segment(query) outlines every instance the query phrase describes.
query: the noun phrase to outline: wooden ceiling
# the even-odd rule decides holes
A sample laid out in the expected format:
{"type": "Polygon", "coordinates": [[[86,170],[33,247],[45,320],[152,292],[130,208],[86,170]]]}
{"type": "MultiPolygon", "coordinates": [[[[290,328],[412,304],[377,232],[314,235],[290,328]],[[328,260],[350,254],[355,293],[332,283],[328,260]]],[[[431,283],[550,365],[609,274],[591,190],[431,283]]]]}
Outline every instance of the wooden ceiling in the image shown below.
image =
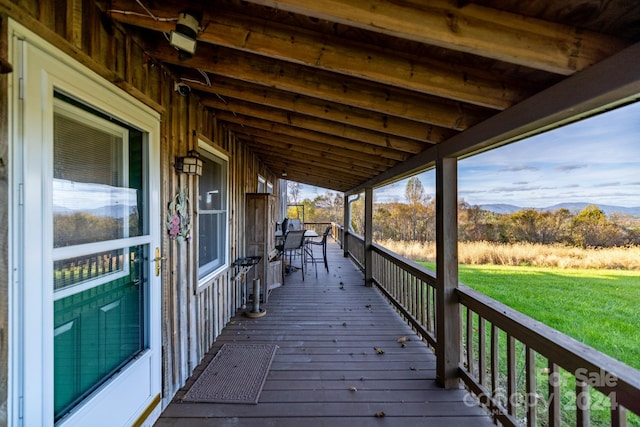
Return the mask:
{"type": "Polygon", "coordinates": [[[494,115],[640,41],[640,2],[633,0],[487,0],[465,1],[425,0],[229,0],[198,1],[113,0],[101,6],[112,19],[128,27],[144,45],[150,56],[165,64],[244,143],[252,149],[276,175],[286,170],[288,179],[339,191],[353,189],[437,144],[446,144],[447,140],[494,115]],[[202,14],[196,54],[191,58],[182,60],[166,39],[180,11],[192,10],[202,14]]]}

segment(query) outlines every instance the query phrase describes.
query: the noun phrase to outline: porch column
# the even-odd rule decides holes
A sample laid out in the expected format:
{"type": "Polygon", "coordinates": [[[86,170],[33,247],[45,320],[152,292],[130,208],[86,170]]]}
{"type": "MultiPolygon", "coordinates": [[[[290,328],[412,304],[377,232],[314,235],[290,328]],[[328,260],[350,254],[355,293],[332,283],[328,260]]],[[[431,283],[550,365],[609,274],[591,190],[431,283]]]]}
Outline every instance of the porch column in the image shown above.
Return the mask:
{"type": "Polygon", "coordinates": [[[348,257],[348,233],[350,221],[350,213],[349,196],[345,194],[344,199],[343,225],[343,230],[342,243],[343,253],[344,257],[348,257]]]}
{"type": "Polygon", "coordinates": [[[459,384],[458,368],[461,358],[461,309],[454,291],[458,285],[457,223],[457,158],[443,158],[439,153],[436,162],[436,243],[437,247],[436,272],[437,279],[436,300],[436,353],[437,357],[436,378],[438,384],[445,388],[458,388],[459,384]]]}
{"type": "Polygon", "coordinates": [[[372,237],[373,197],[373,188],[368,186],[365,190],[365,202],[364,221],[365,225],[364,234],[364,246],[365,268],[365,286],[369,287],[373,285],[372,258],[372,237]]]}

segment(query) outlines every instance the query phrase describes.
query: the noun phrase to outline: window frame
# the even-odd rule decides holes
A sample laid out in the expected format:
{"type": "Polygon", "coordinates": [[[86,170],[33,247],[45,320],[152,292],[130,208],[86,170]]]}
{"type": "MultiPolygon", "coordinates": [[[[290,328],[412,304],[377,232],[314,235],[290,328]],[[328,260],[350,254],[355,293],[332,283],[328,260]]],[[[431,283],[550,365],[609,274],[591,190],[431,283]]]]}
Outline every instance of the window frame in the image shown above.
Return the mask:
{"type": "Polygon", "coordinates": [[[258,174],[257,181],[257,193],[266,193],[267,191],[267,184],[266,180],[263,176],[259,175],[258,174]]]}
{"type": "MultiPolygon", "coordinates": [[[[224,252],[221,257],[222,259],[221,263],[208,272],[201,274],[201,269],[199,257],[199,245],[197,250],[198,258],[197,262],[198,276],[198,288],[206,285],[215,277],[220,274],[228,268],[230,264],[229,215],[229,155],[220,149],[215,147],[198,137],[198,146],[201,156],[213,161],[224,163],[225,167],[225,181],[222,187],[224,190],[224,196],[223,209],[218,210],[216,213],[224,213],[224,221],[225,227],[223,241],[220,245],[221,250],[224,252]]],[[[196,202],[194,208],[197,213],[198,240],[197,244],[201,245],[199,232],[200,224],[200,215],[206,215],[201,212],[199,203],[200,191],[200,178],[198,181],[196,202]]]]}

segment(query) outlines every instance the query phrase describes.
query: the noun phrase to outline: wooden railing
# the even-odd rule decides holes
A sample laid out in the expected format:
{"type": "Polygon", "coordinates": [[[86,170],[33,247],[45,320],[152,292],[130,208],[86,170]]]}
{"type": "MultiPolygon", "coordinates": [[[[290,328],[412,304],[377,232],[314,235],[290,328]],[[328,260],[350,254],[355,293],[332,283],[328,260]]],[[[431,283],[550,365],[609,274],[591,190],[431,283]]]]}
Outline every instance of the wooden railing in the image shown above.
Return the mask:
{"type": "Polygon", "coordinates": [[[461,285],[456,291],[463,308],[463,343],[466,358],[460,368],[461,377],[466,387],[472,391],[502,425],[517,426],[524,423],[528,426],[543,425],[554,426],[567,425],[588,426],[592,420],[597,425],[627,426],[625,407],[640,415],[640,372],[590,347],[512,309],[476,291],[461,285]]]}
{"type": "Polygon", "coordinates": [[[365,252],[365,248],[364,241],[363,237],[350,232],[346,236],[347,242],[348,253],[350,257],[357,265],[360,269],[364,271],[365,252]]]}
{"type": "MultiPolygon", "coordinates": [[[[455,291],[460,304],[463,328],[460,343],[463,357],[459,369],[460,377],[465,386],[492,414],[497,423],[508,426],[565,425],[588,426],[593,418],[593,425],[627,426],[627,409],[637,415],[629,415],[629,425],[640,426],[640,378],[640,372],[606,355],[461,284],[455,291]]],[[[371,247],[373,281],[417,333],[421,335],[431,347],[436,348],[436,279],[434,273],[373,243],[371,247]]],[[[352,258],[364,259],[364,240],[349,233],[349,253],[352,258]]],[[[475,404],[476,399],[470,399],[470,404],[475,404]]]]}
{"type": "Polygon", "coordinates": [[[318,235],[322,235],[324,232],[327,226],[331,226],[334,224],[331,222],[305,222],[304,225],[304,229],[307,230],[311,230],[315,231],[318,235]]]}
{"type": "Polygon", "coordinates": [[[341,247],[343,247],[344,235],[344,227],[341,225],[336,223],[332,223],[333,228],[332,233],[332,235],[335,241],[340,244],[341,247]]]}
{"type": "Polygon", "coordinates": [[[420,335],[435,349],[436,344],[435,327],[436,318],[435,305],[435,277],[433,273],[411,261],[400,256],[380,246],[374,244],[372,248],[373,253],[372,266],[373,279],[375,283],[415,331],[420,335]]]}

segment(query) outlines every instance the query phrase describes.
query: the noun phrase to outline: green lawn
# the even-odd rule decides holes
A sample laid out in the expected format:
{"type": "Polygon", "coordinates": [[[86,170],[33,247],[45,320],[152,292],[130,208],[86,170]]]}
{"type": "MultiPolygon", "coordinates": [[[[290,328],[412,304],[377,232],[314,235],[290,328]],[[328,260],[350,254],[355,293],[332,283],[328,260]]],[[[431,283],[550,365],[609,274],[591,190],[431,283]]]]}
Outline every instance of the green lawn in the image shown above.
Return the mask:
{"type": "MultiPolygon", "coordinates": [[[[609,270],[570,270],[553,268],[473,265],[460,266],[460,282],[481,292],[521,312],[640,370],[640,272],[609,270]]],[[[434,268],[433,264],[424,263],[428,268],[434,268]]]]}

